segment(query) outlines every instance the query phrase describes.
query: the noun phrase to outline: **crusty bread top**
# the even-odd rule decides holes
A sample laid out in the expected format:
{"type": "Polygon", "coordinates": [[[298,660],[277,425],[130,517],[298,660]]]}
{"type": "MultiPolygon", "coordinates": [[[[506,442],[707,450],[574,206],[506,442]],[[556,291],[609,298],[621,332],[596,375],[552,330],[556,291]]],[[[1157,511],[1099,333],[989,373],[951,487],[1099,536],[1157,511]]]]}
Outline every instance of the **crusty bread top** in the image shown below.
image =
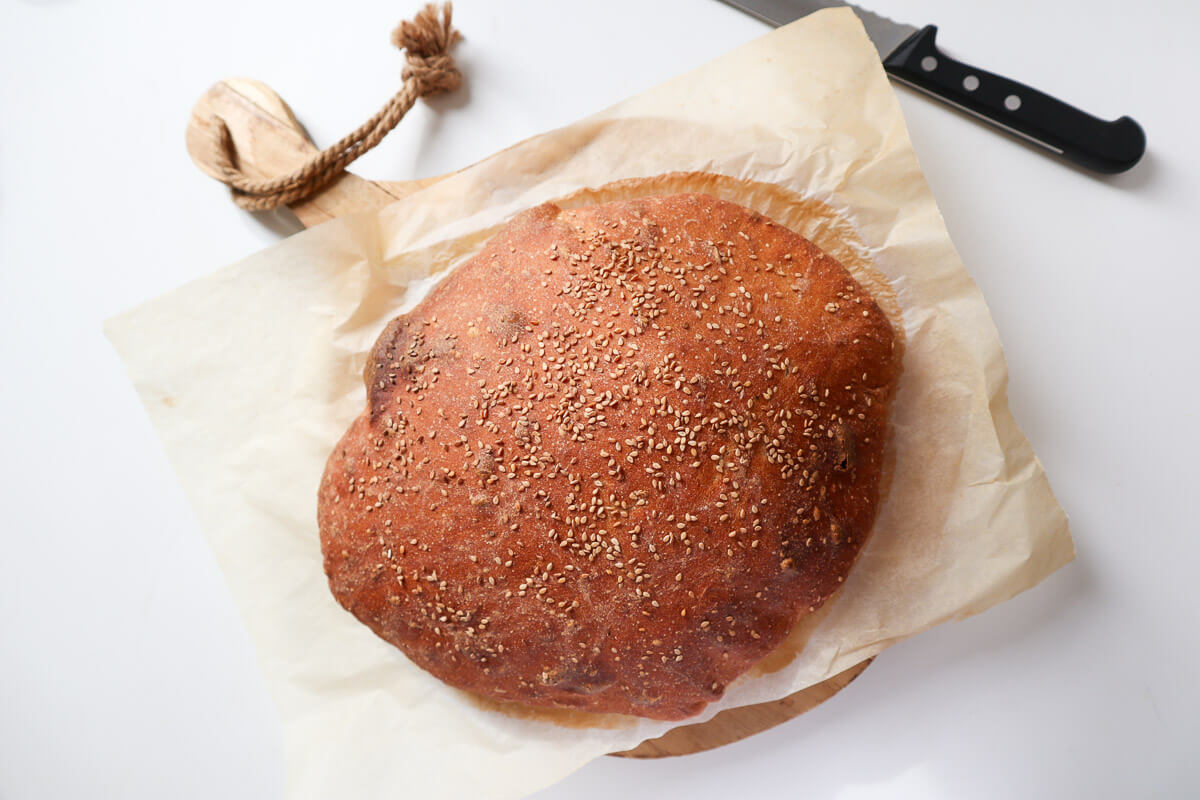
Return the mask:
{"type": "Polygon", "coordinates": [[[799,617],[817,608],[843,581],[871,528],[879,498],[888,405],[899,362],[892,328],[879,308],[842,266],[800,236],[745,208],[704,195],[655,196],[565,211],[549,203],[521,214],[411,312],[392,321],[380,336],[364,371],[369,403],[329,458],[319,493],[319,523],[327,573],[336,600],[422,667],[454,686],[502,700],[670,719],[692,716],[786,637],[799,617]]]}

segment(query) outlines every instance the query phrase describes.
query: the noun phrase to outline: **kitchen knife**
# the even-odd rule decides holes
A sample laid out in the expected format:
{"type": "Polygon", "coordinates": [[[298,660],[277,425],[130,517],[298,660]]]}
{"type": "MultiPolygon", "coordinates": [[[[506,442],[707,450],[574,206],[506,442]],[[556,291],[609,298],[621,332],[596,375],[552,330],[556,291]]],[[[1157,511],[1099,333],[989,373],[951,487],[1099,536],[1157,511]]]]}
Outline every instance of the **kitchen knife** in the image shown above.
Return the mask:
{"type": "Polygon", "coordinates": [[[774,26],[781,26],[822,8],[849,6],[859,17],[891,78],[1088,169],[1103,173],[1120,173],[1133,167],[1145,153],[1145,134],[1138,123],[1126,115],[1114,121],[1102,120],[1021,83],[962,63],[944,54],[936,45],[937,26],[929,25],[922,28],[898,23],[849,3],[832,0],[723,0],[723,2],[774,26]]]}

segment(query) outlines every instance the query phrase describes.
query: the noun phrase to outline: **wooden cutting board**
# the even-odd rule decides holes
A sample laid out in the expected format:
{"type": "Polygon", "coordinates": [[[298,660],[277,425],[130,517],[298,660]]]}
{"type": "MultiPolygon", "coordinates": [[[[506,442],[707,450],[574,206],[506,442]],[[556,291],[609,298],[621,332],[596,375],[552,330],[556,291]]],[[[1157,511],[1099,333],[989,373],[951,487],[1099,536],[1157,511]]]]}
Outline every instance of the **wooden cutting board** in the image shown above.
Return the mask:
{"type": "MultiPolygon", "coordinates": [[[[235,149],[235,164],[250,177],[267,179],[293,172],[318,152],[287,105],[270,87],[252,79],[236,78],[217,83],[196,103],[185,134],[188,152],[201,170],[213,177],[220,177],[213,161],[212,118],[219,117],[228,126],[235,149]]],[[[869,659],[823,682],[780,700],[723,711],[707,722],[678,727],[631,750],[612,755],[637,758],[652,758],[690,754],[729,744],[775,726],[817,706],[849,684],[869,665],[869,659]]],[[[306,228],[349,213],[383,207],[437,181],[443,176],[404,182],[370,181],[347,172],[309,199],[289,207],[306,228]]]]}

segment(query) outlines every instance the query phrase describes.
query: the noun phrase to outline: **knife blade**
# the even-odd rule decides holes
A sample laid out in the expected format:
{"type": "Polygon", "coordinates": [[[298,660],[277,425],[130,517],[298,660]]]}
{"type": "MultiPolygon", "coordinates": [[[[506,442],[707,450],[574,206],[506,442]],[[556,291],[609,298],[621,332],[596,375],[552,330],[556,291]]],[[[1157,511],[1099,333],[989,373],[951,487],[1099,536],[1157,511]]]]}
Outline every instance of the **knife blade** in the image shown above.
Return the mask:
{"type": "Polygon", "coordinates": [[[1146,137],[1140,125],[1127,115],[1113,121],[1103,120],[1020,82],[977,68],[947,56],[936,44],[936,25],[917,26],[900,23],[849,3],[832,0],[721,0],[731,6],[773,26],[782,26],[821,9],[847,6],[856,13],[879,54],[884,68],[891,78],[1086,169],[1112,175],[1132,168],[1145,153],[1146,137]]]}

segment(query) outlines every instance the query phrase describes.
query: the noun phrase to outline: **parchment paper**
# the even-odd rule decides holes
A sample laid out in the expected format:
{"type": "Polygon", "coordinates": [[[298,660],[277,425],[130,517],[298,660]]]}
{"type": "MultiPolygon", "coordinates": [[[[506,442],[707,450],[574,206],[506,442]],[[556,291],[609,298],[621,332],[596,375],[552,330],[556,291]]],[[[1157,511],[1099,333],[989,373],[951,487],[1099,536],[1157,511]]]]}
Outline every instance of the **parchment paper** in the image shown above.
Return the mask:
{"type": "Polygon", "coordinates": [[[586,121],[523,143],[377,212],[344,217],[297,236],[112,320],[107,326],[199,517],[255,643],[257,656],[283,721],[290,798],[437,796],[517,797],[551,783],[599,755],[631,747],[671,726],[616,716],[505,714],[442,685],[336,605],[324,579],[315,519],[318,478],[331,447],[365,402],[360,375],[366,352],[390,317],[414,304],[439,273],[464,260],[502,221],[530,206],[617,181],[680,172],[728,176],[655,179],[700,183],[789,224],[890,281],[908,346],[894,410],[894,470],[890,493],[859,563],[824,615],[806,629],[807,645],[791,662],[741,681],[694,723],[728,707],[776,699],[831,676],[934,624],[981,611],[1036,583],[1073,557],[1067,523],[1028,441],[1014,424],[1005,399],[1006,366],[985,302],[959,261],[911,148],[897,102],[859,21],[846,9],[812,15],[586,121]],[[804,213],[805,202],[833,211],[832,217],[804,213]]]}

